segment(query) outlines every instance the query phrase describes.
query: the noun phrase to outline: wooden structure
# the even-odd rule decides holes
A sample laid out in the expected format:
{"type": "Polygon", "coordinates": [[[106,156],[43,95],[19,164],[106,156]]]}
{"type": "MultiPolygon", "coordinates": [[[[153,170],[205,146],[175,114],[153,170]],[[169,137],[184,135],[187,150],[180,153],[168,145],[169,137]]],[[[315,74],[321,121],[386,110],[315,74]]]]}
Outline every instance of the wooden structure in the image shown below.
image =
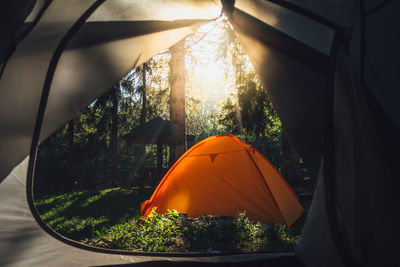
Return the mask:
{"type": "MultiPolygon", "coordinates": [[[[142,144],[157,144],[157,168],[160,175],[162,171],[163,153],[162,155],[163,148],[163,144],[168,145],[172,143],[170,131],[171,131],[170,121],[164,119],[160,117],[156,117],[143,125],[135,128],[129,133],[122,137],[129,143],[142,144]]],[[[187,141],[193,141],[195,136],[194,134],[187,133],[187,141]]]]}

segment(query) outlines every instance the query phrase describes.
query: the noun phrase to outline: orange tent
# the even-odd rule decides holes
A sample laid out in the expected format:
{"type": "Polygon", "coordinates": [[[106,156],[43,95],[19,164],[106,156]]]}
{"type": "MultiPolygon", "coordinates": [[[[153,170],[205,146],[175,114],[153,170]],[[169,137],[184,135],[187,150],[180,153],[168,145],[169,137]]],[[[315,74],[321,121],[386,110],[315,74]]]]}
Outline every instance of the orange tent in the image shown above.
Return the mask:
{"type": "Polygon", "coordinates": [[[221,135],[207,138],[201,141],[188,150],[171,168],[158,185],[150,199],[142,203],[141,212],[142,216],[147,216],[155,206],[158,213],[164,213],[168,210],[175,209],[192,217],[197,217],[203,215],[235,216],[244,211],[250,219],[266,223],[286,223],[289,227],[299,218],[303,211],[296,195],[279,173],[263,155],[253,147],[232,135],[221,135]]]}

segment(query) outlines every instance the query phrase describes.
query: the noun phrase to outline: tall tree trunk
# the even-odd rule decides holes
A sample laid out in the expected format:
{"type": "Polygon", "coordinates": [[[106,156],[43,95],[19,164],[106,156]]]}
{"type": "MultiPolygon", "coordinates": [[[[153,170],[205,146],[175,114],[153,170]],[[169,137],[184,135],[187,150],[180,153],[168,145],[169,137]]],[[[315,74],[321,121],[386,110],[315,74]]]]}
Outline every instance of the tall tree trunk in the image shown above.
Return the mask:
{"type": "Polygon", "coordinates": [[[68,131],[67,154],[68,174],[68,180],[66,184],[68,190],[72,190],[75,181],[74,180],[74,170],[75,166],[74,155],[74,135],[75,127],[74,122],[75,121],[71,120],[68,125],[68,131]]]}
{"type": "Polygon", "coordinates": [[[112,120],[111,139],[112,161],[112,177],[116,184],[118,184],[118,103],[117,88],[115,87],[113,88],[112,101],[112,120]]]}
{"type": "Polygon", "coordinates": [[[304,180],[305,174],[302,172],[300,164],[300,156],[293,144],[286,130],[283,127],[282,132],[282,175],[287,181],[291,186],[304,186],[304,180]]]}
{"type": "Polygon", "coordinates": [[[169,64],[170,68],[170,74],[169,78],[170,88],[170,98],[169,103],[170,107],[171,143],[171,151],[170,162],[174,162],[186,151],[187,143],[186,139],[185,118],[186,118],[185,113],[185,40],[182,40],[169,49],[171,56],[169,64]]]}
{"type": "Polygon", "coordinates": [[[146,87],[147,83],[146,78],[146,73],[147,63],[143,63],[142,78],[142,85],[143,83],[142,92],[142,107],[140,117],[140,125],[142,126],[146,123],[147,107],[146,87]]]}

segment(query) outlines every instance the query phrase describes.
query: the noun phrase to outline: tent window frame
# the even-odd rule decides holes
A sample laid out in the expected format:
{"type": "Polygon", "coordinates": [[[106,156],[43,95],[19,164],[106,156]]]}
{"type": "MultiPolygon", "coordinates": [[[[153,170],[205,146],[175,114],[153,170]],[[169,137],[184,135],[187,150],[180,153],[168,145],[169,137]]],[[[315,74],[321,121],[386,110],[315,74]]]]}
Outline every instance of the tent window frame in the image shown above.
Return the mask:
{"type": "MultiPolygon", "coordinates": [[[[29,207],[34,218],[41,228],[51,236],[62,242],[77,248],[89,251],[121,255],[146,256],[198,257],[213,257],[229,255],[252,254],[254,253],[222,253],[218,254],[196,253],[154,253],[136,252],[92,247],[67,238],[50,229],[42,220],[34,204],[33,195],[33,183],[37,151],[39,142],[39,138],[43,122],[47,102],[50,91],[52,80],[59,60],[63,52],[72,38],[94,11],[107,0],[96,0],[81,16],[73,25],[65,35],[57,47],[51,59],[46,76],[43,88],[31,143],[26,186],[26,196],[29,207]]],[[[340,47],[339,36],[341,36],[341,28],[327,20],[297,6],[280,0],[266,0],[282,6],[310,18],[331,28],[335,32],[330,55],[328,59],[331,65],[327,72],[330,78],[330,84],[328,84],[326,101],[327,105],[327,109],[325,112],[326,119],[333,117],[333,98],[334,86],[335,64],[340,47]]],[[[331,191],[335,184],[333,175],[328,176],[324,170],[325,189],[328,194],[326,195],[329,224],[332,233],[340,233],[334,242],[340,252],[340,245],[346,244],[340,227],[338,215],[335,210],[335,193],[331,191]]],[[[333,136],[332,131],[325,131],[326,145],[324,153],[324,160],[325,166],[333,166],[334,151],[333,136]]],[[[346,246],[341,254],[343,260],[348,262],[348,250],[346,246]]],[[[325,129],[331,129],[333,126],[333,120],[327,120],[325,129]]],[[[273,252],[271,250],[270,254],[281,253],[285,251],[273,252]]],[[[47,9],[46,4],[42,13],[47,9]]],[[[37,17],[38,22],[41,15],[37,17]]]]}

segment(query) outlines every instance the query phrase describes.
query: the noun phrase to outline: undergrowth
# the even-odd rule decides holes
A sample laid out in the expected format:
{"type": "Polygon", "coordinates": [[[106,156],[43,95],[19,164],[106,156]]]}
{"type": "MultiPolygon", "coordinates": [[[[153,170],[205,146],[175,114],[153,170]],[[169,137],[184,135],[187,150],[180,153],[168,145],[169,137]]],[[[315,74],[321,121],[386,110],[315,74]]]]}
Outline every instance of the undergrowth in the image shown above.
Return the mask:
{"type": "Polygon", "coordinates": [[[113,188],[104,190],[76,192],[55,196],[42,197],[36,201],[36,205],[42,218],[51,228],[65,236],[92,246],[142,252],[203,252],[210,253],[233,252],[278,251],[293,249],[299,238],[304,221],[304,216],[294,225],[290,229],[286,225],[274,224],[264,224],[252,221],[242,212],[236,218],[217,216],[204,216],[197,218],[190,218],[174,209],[165,214],[158,214],[154,212],[147,218],[141,217],[137,209],[127,208],[132,206],[137,207],[147,197],[148,193],[139,192],[132,189],[113,188]],[[99,201],[103,207],[98,206],[99,201]]]}
{"type": "Polygon", "coordinates": [[[197,218],[189,218],[186,215],[173,210],[164,215],[155,213],[149,218],[140,217],[112,227],[103,231],[96,231],[96,237],[84,240],[84,243],[94,246],[135,251],[156,252],[207,252],[211,253],[232,252],[246,252],[280,250],[289,250],[294,248],[298,238],[298,233],[291,232],[285,225],[271,224],[263,224],[249,220],[244,213],[239,214],[236,218],[213,216],[204,216],[197,218]]]}

